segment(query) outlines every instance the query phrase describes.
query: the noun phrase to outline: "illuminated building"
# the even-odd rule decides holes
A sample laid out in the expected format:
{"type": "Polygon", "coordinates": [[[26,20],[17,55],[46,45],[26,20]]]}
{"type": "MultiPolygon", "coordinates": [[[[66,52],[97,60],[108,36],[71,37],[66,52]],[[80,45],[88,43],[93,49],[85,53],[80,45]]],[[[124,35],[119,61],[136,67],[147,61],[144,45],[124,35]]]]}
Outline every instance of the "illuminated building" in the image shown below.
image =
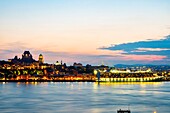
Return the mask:
{"type": "Polygon", "coordinates": [[[56,61],[56,65],[60,65],[62,64],[58,61],[56,61]]]}
{"type": "Polygon", "coordinates": [[[44,59],[42,54],[39,55],[39,61],[38,59],[39,63],[39,64],[43,64],[44,63],[44,59]]]}
{"type": "Polygon", "coordinates": [[[29,51],[24,51],[23,55],[22,56],[21,62],[26,63],[31,63],[35,62],[35,61],[29,51]]]}

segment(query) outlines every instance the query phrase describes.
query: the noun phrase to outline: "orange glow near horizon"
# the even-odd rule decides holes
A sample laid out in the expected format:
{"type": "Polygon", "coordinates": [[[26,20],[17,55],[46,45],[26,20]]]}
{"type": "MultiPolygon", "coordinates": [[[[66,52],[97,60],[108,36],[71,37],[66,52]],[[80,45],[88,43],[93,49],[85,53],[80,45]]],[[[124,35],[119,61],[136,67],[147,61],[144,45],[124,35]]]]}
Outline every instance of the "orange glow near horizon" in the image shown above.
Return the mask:
{"type": "Polygon", "coordinates": [[[149,39],[161,39],[165,36],[169,36],[170,15],[169,2],[155,1],[156,2],[148,1],[130,1],[132,2],[124,1],[100,1],[92,0],[83,2],[78,0],[74,0],[73,2],[65,1],[55,1],[51,2],[47,1],[39,2],[32,0],[22,2],[18,0],[14,2],[0,1],[1,6],[0,9],[1,14],[0,17],[0,59],[7,59],[15,56],[16,55],[20,56],[24,50],[28,50],[34,54],[35,58],[41,53],[46,54],[45,59],[51,62],[51,61],[55,62],[57,58],[59,59],[63,58],[64,60],[74,62],[73,60],[78,59],[80,62],[83,56],[84,60],[89,62],[92,61],[98,63],[103,60],[112,60],[119,61],[123,60],[127,61],[127,59],[136,61],[136,63],[143,60],[151,61],[156,60],[161,60],[167,57],[165,56],[159,56],[153,55],[149,56],[133,55],[125,55],[121,53],[124,51],[115,51],[103,50],[97,49],[103,47],[109,47],[115,44],[119,44],[142,41],[145,41],[149,39]],[[101,57],[98,59],[95,57],[97,56],[101,57]],[[102,54],[104,56],[101,58],[102,54]]]}
{"type": "Polygon", "coordinates": [[[158,61],[166,58],[166,56],[152,55],[125,55],[124,58],[124,60],[130,60],[143,61],[158,61]]]}

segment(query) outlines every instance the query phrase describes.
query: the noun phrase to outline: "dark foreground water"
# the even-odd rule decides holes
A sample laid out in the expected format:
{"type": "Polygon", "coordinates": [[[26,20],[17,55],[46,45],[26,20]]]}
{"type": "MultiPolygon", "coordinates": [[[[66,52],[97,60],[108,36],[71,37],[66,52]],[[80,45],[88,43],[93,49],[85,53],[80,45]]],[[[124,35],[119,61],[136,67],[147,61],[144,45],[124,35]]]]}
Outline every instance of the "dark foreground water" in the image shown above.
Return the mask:
{"type": "Polygon", "coordinates": [[[54,83],[47,82],[49,83],[0,83],[0,112],[3,113],[116,113],[118,109],[128,109],[128,105],[132,113],[170,113],[170,82],[141,83],[116,83],[108,84],[110,83],[105,84],[89,83],[54,83]]]}

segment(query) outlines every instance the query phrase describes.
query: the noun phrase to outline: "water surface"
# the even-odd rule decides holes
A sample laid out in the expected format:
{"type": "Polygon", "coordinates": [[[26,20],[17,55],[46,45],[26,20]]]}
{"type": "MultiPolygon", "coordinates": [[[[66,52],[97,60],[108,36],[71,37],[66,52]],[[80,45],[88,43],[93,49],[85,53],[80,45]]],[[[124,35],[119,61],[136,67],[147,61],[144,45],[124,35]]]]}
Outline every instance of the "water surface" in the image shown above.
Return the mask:
{"type": "Polygon", "coordinates": [[[160,113],[170,113],[170,82],[159,82],[137,83],[102,83],[102,84],[87,82],[83,83],[71,82],[66,82],[62,83],[56,82],[46,82],[42,83],[0,83],[0,101],[1,103],[0,108],[0,112],[5,113],[12,113],[16,112],[21,113],[53,113],[116,113],[118,109],[130,109],[134,113],[151,113],[155,112],[160,113]]]}

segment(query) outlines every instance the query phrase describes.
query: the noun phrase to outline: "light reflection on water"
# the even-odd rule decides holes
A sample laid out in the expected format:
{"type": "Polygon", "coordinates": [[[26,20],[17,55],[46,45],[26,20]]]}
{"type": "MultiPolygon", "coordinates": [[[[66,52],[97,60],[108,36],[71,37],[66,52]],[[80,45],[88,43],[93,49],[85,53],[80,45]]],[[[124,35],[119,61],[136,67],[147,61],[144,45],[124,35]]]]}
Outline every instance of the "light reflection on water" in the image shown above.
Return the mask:
{"type": "Polygon", "coordinates": [[[31,82],[25,83],[20,82],[16,83],[0,83],[0,103],[1,101],[0,110],[2,113],[17,112],[21,113],[25,112],[42,113],[88,113],[115,113],[119,109],[128,109],[128,105],[133,113],[152,113],[155,111],[158,113],[170,113],[169,105],[170,107],[170,98],[169,94],[170,94],[169,88],[170,86],[170,82],[153,82],[139,83],[141,82],[134,83],[130,82],[124,83],[103,83],[97,84],[99,83],[83,82],[65,82],[61,83],[55,82],[42,82],[44,83],[36,82],[31,82]]]}

